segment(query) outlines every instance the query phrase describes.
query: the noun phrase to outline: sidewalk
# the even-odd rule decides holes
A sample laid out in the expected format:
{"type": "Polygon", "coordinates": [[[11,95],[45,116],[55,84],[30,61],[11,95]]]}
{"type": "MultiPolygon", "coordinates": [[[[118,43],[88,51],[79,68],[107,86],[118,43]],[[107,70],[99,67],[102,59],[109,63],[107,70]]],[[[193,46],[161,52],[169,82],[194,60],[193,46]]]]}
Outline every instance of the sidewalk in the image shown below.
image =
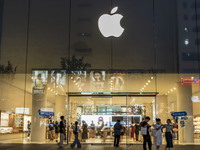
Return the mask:
{"type": "MultiPolygon", "coordinates": [[[[59,149],[57,145],[50,144],[0,144],[0,150],[54,150],[59,149]]],[[[75,148],[73,149],[82,150],[143,150],[142,145],[123,145],[117,148],[114,147],[110,145],[82,145],[82,148],[78,149],[79,148],[75,148]]],[[[200,145],[175,145],[173,149],[171,150],[200,150],[200,145]]],[[[64,150],[67,149],[65,150],[72,149],[68,146],[70,145],[64,145],[66,146],[62,149],[64,150]]],[[[160,149],[160,150],[164,150],[165,148],[163,145],[160,149]]],[[[152,149],[154,150],[155,148],[153,145],[152,149]]]]}

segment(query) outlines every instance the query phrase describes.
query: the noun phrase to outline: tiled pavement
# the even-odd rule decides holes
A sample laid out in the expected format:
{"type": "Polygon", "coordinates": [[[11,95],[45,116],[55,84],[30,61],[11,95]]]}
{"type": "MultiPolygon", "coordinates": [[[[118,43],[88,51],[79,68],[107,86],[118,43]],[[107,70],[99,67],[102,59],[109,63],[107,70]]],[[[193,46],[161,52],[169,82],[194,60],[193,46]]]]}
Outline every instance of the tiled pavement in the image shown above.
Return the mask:
{"type": "MultiPolygon", "coordinates": [[[[51,144],[0,144],[0,150],[54,150],[59,149],[57,145],[51,144]]],[[[142,145],[121,145],[121,146],[116,148],[111,145],[105,145],[99,144],[101,145],[82,145],[82,148],[75,148],[73,149],[88,150],[143,150],[142,145]]],[[[175,145],[173,149],[171,150],[200,150],[200,145],[175,145]]],[[[65,148],[64,146],[63,150],[68,149],[72,149],[68,146],[70,145],[65,145],[65,148]]],[[[165,148],[163,145],[160,149],[160,150],[164,150],[165,148]]],[[[153,146],[152,150],[155,150],[155,147],[153,146]]]]}

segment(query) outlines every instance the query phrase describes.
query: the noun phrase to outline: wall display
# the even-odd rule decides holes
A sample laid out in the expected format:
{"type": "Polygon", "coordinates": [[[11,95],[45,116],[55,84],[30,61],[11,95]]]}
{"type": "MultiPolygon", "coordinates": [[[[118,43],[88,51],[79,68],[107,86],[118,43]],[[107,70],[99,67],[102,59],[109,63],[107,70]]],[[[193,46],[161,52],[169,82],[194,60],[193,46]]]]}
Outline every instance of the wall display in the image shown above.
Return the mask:
{"type": "Polygon", "coordinates": [[[33,89],[37,91],[35,92],[39,92],[36,90],[44,90],[45,87],[47,83],[48,73],[48,71],[42,70],[44,71],[40,70],[34,70],[33,73],[33,89]]]}
{"type": "Polygon", "coordinates": [[[27,124],[28,126],[28,121],[32,122],[31,121],[31,116],[26,116],[25,114],[23,122],[23,131],[28,131],[27,124]]]}
{"type": "Polygon", "coordinates": [[[91,71],[90,74],[90,90],[93,92],[103,92],[105,91],[104,87],[106,76],[106,72],[104,71],[91,71]]]}
{"type": "Polygon", "coordinates": [[[77,90],[78,89],[79,91],[83,91],[85,86],[86,86],[87,74],[87,72],[85,71],[72,71],[72,73],[70,79],[71,79],[73,83],[77,90]]]}
{"type": "Polygon", "coordinates": [[[14,119],[13,126],[13,132],[23,132],[23,115],[19,114],[15,114],[13,118],[14,119]]]}
{"type": "Polygon", "coordinates": [[[13,128],[11,127],[0,127],[0,134],[11,133],[13,133],[13,128]]]}
{"type": "Polygon", "coordinates": [[[9,126],[9,114],[8,114],[5,112],[1,112],[0,116],[1,114],[0,118],[1,118],[0,122],[1,120],[0,125],[1,126],[9,126]]]}
{"type": "Polygon", "coordinates": [[[115,91],[120,91],[124,90],[125,81],[124,83],[124,81],[125,73],[119,72],[115,73],[110,73],[110,78],[109,76],[110,81],[110,83],[109,81],[111,92],[112,90],[115,91]]]}
{"type": "Polygon", "coordinates": [[[58,70],[52,70],[51,73],[51,86],[52,88],[56,88],[57,91],[61,91],[63,92],[67,90],[65,88],[66,84],[66,72],[65,70],[61,70],[57,71],[58,70]]]}
{"type": "Polygon", "coordinates": [[[196,134],[200,134],[200,116],[196,116],[196,118],[195,116],[193,120],[194,122],[194,133],[196,134]]]}
{"type": "Polygon", "coordinates": [[[29,108],[18,107],[15,109],[15,113],[18,114],[29,114],[29,108]]]}

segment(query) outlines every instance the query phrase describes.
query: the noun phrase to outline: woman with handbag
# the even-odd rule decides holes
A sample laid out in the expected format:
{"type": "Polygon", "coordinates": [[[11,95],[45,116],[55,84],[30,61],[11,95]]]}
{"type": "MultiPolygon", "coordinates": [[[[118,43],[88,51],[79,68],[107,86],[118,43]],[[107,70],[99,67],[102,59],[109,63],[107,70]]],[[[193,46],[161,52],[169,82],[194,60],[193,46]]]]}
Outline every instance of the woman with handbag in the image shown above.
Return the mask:
{"type": "Polygon", "coordinates": [[[155,123],[154,127],[156,131],[156,132],[154,136],[154,143],[156,146],[156,150],[160,150],[159,149],[162,144],[162,127],[161,120],[158,118],[156,118],[156,125],[155,123]]]}
{"type": "Polygon", "coordinates": [[[166,146],[166,150],[168,147],[169,149],[170,150],[170,148],[174,147],[173,146],[172,137],[173,129],[173,125],[171,124],[171,120],[169,119],[167,119],[167,124],[163,127],[166,128],[165,136],[167,144],[166,146]]]}

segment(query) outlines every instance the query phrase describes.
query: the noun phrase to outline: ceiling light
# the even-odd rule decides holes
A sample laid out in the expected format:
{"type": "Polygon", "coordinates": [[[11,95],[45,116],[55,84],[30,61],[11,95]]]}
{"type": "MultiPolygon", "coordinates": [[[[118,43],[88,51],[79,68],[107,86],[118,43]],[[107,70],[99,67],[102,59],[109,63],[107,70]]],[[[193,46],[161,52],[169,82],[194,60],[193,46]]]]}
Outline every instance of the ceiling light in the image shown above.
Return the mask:
{"type": "Polygon", "coordinates": [[[148,85],[148,83],[145,84],[148,85]]]}
{"type": "Polygon", "coordinates": [[[171,91],[172,93],[173,89],[171,89],[171,91]]]}
{"type": "Polygon", "coordinates": [[[153,77],[150,78],[153,79],[153,77]]]}
{"type": "Polygon", "coordinates": [[[145,84],[144,87],[146,87],[145,84]]]}
{"type": "Polygon", "coordinates": [[[144,90],[144,88],[141,89],[144,90]]]}
{"type": "Polygon", "coordinates": [[[150,83],[150,80],[147,81],[150,83]]]}
{"type": "Polygon", "coordinates": [[[176,88],[174,86],[174,90],[176,90],[176,88]]]}
{"type": "Polygon", "coordinates": [[[170,93],[169,90],[168,93],[170,93]]]}

